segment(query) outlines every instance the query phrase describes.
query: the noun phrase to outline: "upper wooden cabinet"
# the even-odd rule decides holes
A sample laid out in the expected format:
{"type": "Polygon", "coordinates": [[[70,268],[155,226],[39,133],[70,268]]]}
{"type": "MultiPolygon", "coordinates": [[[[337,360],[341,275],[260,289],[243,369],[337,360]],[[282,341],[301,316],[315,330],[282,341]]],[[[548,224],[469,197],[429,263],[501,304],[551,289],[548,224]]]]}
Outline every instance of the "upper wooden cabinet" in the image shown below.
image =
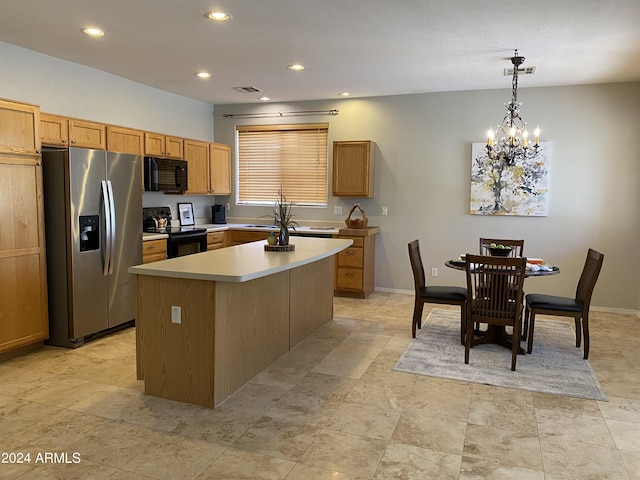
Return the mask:
{"type": "Polygon", "coordinates": [[[43,113],[40,114],[40,135],[42,144],[46,145],[61,146],[69,146],[69,140],[68,119],[60,116],[43,113]]]}
{"type": "Polygon", "coordinates": [[[333,146],[333,196],[363,197],[370,198],[374,197],[375,169],[375,158],[376,146],[373,141],[334,141],[333,146]]]}
{"type": "Polygon", "coordinates": [[[143,155],[144,149],[144,132],[140,130],[136,130],[122,127],[109,125],[107,128],[107,150],[113,152],[128,153],[138,155],[143,155]]]}
{"type": "Polygon", "coordinates": [[[106,125],[82,120],[74,119],[48,114],[42,114],[40,119],[41,137],[42,144],[58,146],[67,146],[89,148],[104,150],[106,149],[106,125]]]}
{"type": "Polygon", "coordinates": [[[184,158],[184,142],[183,138],[149,132],[144,132],[144,154],[148,156],[152,156],[169,158],[182,159],[184,158]]]}
{"type": "Polygon", "coordinates": [[[184,139],[184,158],[188,163],[188,190],[186,194],[209,194],[209,144],[205,142],[184,139]]]}
{"type": "Polygon", "coordinates": [[[40,151],[41,145],[39,132],[40,124],[40,111],[38,106],[4,100],[0,100],[0,153],[6,153],[24,155],[37,155],[40,151]]]}
{"type": "Polygon", "coordinates": [[[229,145],[215,144],[209,144],[209,149],[210,163],[209,168],[210,176],[209,180],[210,193],[216,195],[231,195],[231,149],[229,145]]]}

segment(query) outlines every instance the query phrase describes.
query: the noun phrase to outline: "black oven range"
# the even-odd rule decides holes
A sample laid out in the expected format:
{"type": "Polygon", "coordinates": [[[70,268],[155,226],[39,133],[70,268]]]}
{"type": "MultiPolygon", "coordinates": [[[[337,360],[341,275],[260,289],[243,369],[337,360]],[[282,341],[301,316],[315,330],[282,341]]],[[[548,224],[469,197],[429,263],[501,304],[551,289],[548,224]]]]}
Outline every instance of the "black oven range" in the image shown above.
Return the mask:
{"type": "Polygon", "coordinates": [[[191,226],[187,227],[179,226],[172,226],[172,217],[170,207],[145,207],[143,210],[143,231],[147,233],[168,234],[167,248],[168,258],[174,258],[180,256],[203,252],[207,250],[207,234],[206,229],[191,226]]]}

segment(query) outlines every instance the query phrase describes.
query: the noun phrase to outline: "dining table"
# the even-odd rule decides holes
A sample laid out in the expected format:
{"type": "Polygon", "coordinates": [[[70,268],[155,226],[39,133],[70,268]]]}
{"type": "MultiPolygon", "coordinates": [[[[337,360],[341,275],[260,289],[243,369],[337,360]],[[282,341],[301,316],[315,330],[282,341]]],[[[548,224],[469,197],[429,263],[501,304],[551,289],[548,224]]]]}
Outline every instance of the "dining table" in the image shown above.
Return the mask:
{"type": "MultiPolygon", "coordinates": [[[[487,330],[474,329],[474,338],[472,342],[472,346],[491,343],[500,345],[510,349],[512,348],[512,335],[506,332],[505,327],[500,325],[488,325],[487,330]]],[[[529,263],[529,257],[525,274],[525,278],[534,277],[541,277],[558,275],[560,271],[559,267],[551,265],[538,258],[532,259],[535,263],[529,263]]],[[[466,271],[466,261],[462,255],[458,257],[444,262],[446,267],[461,271],[466,271]]],[[[525,355],[525,349],[520,347],[519,353],[525,355]]]]}

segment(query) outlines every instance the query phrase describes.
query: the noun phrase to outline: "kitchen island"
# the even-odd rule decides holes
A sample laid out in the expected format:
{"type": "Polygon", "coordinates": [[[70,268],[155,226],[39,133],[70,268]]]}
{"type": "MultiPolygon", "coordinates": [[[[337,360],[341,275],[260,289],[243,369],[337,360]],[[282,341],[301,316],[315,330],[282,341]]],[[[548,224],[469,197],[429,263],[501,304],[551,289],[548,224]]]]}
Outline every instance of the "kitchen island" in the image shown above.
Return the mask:
{"type": "Polygon", "coordinates": [[[136,274],[137,296],[136,342],[138,378],[144,381],[147,394],[178,401],[210,407],[218,405],[248,381],[333,317],[334,256],[351,245],[352,240],[297,237],[290,242],[296,245],[293,252],[266,252],[262,241],[131,267],[128,272],[136,274]]]}

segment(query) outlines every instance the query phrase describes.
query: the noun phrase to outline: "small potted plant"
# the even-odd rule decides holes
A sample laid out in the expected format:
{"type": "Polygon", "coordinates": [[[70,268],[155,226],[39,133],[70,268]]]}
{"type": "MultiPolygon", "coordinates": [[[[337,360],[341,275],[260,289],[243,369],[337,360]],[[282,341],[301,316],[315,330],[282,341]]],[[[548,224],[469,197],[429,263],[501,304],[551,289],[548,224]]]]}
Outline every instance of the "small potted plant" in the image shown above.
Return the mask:
{"type": "Polygon", "coordinates": [[[292,220],[292,212],[293,202],[288,202],[285,195],[283,195],[282,191],[278,191],[280,198],[276,201],[275,210],[276,224],[279,228],[278,243],[280,245],[289,245],[289,226],[294,230],[298,223],[292,220]]]}

